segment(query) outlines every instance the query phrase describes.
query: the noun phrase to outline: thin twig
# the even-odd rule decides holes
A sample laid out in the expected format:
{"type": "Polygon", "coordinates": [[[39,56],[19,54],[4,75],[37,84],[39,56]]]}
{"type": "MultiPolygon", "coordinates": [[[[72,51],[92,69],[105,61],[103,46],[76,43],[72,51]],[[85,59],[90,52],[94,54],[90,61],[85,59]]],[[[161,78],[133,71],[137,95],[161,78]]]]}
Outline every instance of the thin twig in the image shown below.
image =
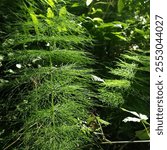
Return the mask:
{"type": "Polygon", "coordinates": [[[128,141],[111,141],[107,140],[107,141],[101,143],[104,144],[125,144],[128,143],[126,144],[135,143],[148,143],[151,141],[149,140],[142,140],[128,141]]]}
{"type": "Polygon", "coordinates": [[[16,140],[6,147],[3,149],[6,150],[14,144],[20,139],[22,135],[20,135],[16,140]]]}

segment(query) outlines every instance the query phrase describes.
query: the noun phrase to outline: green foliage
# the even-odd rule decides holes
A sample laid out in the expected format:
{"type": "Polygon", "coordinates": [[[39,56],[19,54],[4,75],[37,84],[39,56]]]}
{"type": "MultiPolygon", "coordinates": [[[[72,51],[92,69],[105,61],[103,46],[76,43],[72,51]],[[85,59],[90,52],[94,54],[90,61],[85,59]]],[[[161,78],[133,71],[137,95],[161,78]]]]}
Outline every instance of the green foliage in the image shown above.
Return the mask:
{"type": "Polygon", "coordinates": [[[146,130],[138,130],[140,131],[136,131],[136,137],[137,137],[142,140],[149,139],[150,139],[150,138],[147,133],[146,130]]]}
{"type": "Polygon", "coordinates": [[[23,51],[21,50],[14,53],[10,53],[10,54],[6,60],[9,61],[9,62],[6,67],[10,67],[11,65],[15,65],[19,64],[23,67],[25,68],[28,67],[40,67],[49,66],[50,64],[50,60],[52,60],[52,65],[57,66],[68,64],[72,64],[73,63],[83,65],[91,64],[92,60],[86,56],[86,53],[81,51],[63,50],[55,50],[51,51],[45,50],[25,50],[23,51]]]}
{"type": "Polygon", "coordinates": [[[88,6],[92,3],[93,0],[87,0],[86,3],[87,7],[88,6]]]}
{"type": "Polygon", "coordinates": [[[91,38],[84,28],[79,23],[80,21],[73,15],[67,12],[66,8],[63,5],[62,7],[54,5],[54,1],[40,2],[36,3],[31,1],[27,5],[27,1],[20,6],[22,11],[29,14],[26,19],[22,16],[20,16],[22,20],[16,24],[12,34],[3,42],[2,58],[3,74],[3,84],[1,84],[1,90],[2,96],[1,103],[1,107],[3,111],[2,120],[6,120],[3,127],[4,132],[3,143],[4,141],[3,148],[6,149],[10,148],[23,149],[59,149],[63,150],[72,149],[77,149],[91,140],[90,136],[85,135],[82,131],[78,120],[86,120],[89,114],[89,110],[93,104],[91,100],[93,94],[90,90],[89,82],[91,82],[91,70],[85,67],[93,63],[93,59],[89,58],[89,54],[83,51],[85,44],[91,44],[91,38]],[[43,3],[47,4],[51,7],[47,7],[47,14],[37,11],[40,4],[43,5],[43,3]],[[8,128],[5,127],[8,122],[8,128]],[[55,14],[58,10],[59,14],[55,14]]]}
{"type": "MultiPolygon", "coordinates": [[[[123,118],[134,119],[127,113],[132,112],[149,115],[149,11],[149,5],[147,0],[104,0],[100,1],[86,0],[88,1],[69,0],[65,1],[61,0],[24,0],[11,2],[2,0],[0,7],[1,20],[0,41],[1,45],[0,50],[0,91],[1,95],[0,108],[2,110],[0,114],[0,122],[3,124],[0,130],[0,142],[2,149],[16,149],[65,150],[88,149],[123,149],[121,145],[117,144],[110,144],[115,140],[123,140],[148,139],[149,123],[143,120],[141,125],[134,122],[123,123],[123,118]],[[122,107],[133,111],[122,111],[122,107]]],[[[124,150],[137,149],[135,145],[127,145],[124,150]]],[[[148,149],[148,145],[144,145],[138,148],[148,149]]]]}
{"type": "Polygon", "coordinates": [[[118,5],[117,3],[118,7],[118,12],[121,13],[124,7],[124,0],[118,0],[118,5]]]}

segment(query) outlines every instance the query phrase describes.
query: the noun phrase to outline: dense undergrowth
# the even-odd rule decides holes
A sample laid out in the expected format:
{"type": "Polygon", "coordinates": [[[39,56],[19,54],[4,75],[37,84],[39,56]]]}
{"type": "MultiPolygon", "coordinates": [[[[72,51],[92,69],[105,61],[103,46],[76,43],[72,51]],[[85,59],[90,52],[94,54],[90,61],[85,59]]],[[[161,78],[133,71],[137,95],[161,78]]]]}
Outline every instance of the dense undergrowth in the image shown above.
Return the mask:
{"type": "Polygon", "coordinates": [[[149,116],[149,8],[149,1],[144,0],[133,2],[134,1],[120,0],[86,1],[40,0],[37,1],[31,0],[12,1],[10,4],[9,1],[2,0],[0,12],[2,21],[0,24],[2,27],[0,33],[1,37],[0,58],[0,91],[1,95],[0,104],[0,137],[0,144],[3,150],[13,149],[26,150],[65,150],[98,149],[111,150],[149,149],[149,143],[129,144],[119,144],[119,141],[144,140],[149,140],[149,122],[145,116],[149,116]],[[134,112],[140,114],[138,120],[134,122],[134,112]],[[123,121],[126,117],[128,117],[129,121],[123,121]],[[118,141],[113,144],[112,141],[118,141]],[[145,5],[148,7],[141,7],[145,5]]]}

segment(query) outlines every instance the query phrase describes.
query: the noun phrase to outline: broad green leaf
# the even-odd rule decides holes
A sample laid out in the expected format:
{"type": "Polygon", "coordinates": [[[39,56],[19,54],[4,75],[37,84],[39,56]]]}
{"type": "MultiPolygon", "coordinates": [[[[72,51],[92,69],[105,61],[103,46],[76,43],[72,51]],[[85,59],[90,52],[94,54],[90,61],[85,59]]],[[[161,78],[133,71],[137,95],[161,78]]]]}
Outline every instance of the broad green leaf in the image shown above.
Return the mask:
{"type": "Polygon", "coordinates": [[[112,28],[116,26],[112,23],[105,23],[101,25],[100,24],[99,28],[103,28],[112,27],[112,28]]]}
{"type": "Polygon", "coordinates": [[[79,5],[79,3],[75,3],[70,7],[78,7],[79,5]]]}
{"type": "MultiPolygon", "coordinates": [[[[54,1],[52,0],[48,0],[47,2],[51,7],[55,7],[54,1]]],[[[56,0],[55,2],[57,2],[56,0]]]]}
{"type": "Polygon", "coordinates": [[[140,122],[141,120],[141,119],[134,117],[127,117],[123,119],[123,122],[126,122],[124,123],[129,122],[140,122]]]}
{"type": "Polygon", "coordinates": [[[95,116],[90,116],[87,120],[87,124],[89,124],[97,119],[96,118],[95,116]]]}
{"type": "MultiPolygon", "coordinates": [[[[93,6],[91,14],[102,13],[103,13],[102,9],[98,8],[99,9],[95,9],[93,6]]],[[[98,14],[98,16],[99,16],[99,15],[98,14]]]]}
{"type": "Polygon", "coordinates": [[[102,24],[103,20],[103,19],[97,17],[92,19],[94,21],[101,22],[102,24]]]}
{"type": "Polygon", "coordinates": [[[36,34],[39,34],[39,22],[36,14],[31,10],[29,10],[29,13],[33,22],[36,34]]]}
{"type": "Polygon", "coordinates": [[[116,36],[120,39],[124,41],[128,41],[127,40],[124,36],[116,34],[115,36],[116,36]]]}
{"type": "Polygon", "coordinates": [[[149,135],[148,135],[146,130],[144,129],[145,130],[140,130],[135,132],[135,136],[140,139],[143,140],[150,139],[149,135]]]}
{"type": "Polygon", "coordinates": [[[142,30],[137,28],[135,28],[135,32],[136,32],[144,36],[145,34],[146,33],[142,30]]]}
{"type": "Polygon", "coordinates": [[[120,25],[124,27],[125,28],[129,27],[128,26],[128,24],[120,21],[113,21],[112,23],[116,25],[120,25]]]}
{"type": "Polygon", "coordinates": [[[136,116],[137,117],[139,118],[137,119],[143,120],[147,120],[149,118],[147,116],[140,113],[138,113],[134,111],[130,111],[124,108],[120,108],[124,111],[130,113],[136,116]]]}
{"type": "Polygon", "coordinates": [[[134,111],[130,111],[124,108],[120,108],[124,111],[130,113],[136,116],[137,117],[139,117],[139,114],[138,113],[134,111]]]}
{"type": "Polygon", "coordinates": [[[147,116],[140,113],[139,112],[139,116],[141,120],[147,120],[149,118],[147,116]]]}
{"type": "Polygon", "coordinates": [[[93,1],[94,0],[86,0],[86,5],[89,6],[93,1]]]}
{"type": "Polygon", "coordinates": [[[124,7],[124,0],[118,0],[117,8],[119,13],[121,13],[124,7]]]}
{"type": "Polygon", "coordinates": [[[110,124],[110,123],[104,120],[99,117],[96,117],[96,119],[97,119],[99,123],[106,125],[106,126],[110,124]]]}

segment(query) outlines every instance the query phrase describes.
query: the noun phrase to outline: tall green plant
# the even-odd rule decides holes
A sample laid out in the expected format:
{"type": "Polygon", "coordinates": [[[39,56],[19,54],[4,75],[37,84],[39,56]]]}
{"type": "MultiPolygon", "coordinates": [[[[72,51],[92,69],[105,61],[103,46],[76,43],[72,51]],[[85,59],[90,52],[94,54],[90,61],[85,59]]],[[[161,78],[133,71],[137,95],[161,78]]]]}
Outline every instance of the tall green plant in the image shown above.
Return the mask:
{"type": "Polygon", "coordinates": [[[5,55],[3,63],[3,81],[7,81],[0,85],[2,94],[1,103],[1,107],[3,111],[1,115],[4,123],[2,127],[3,131],[3,149],[55,149],[66,150],[78,149],[91,140],[91,136],[86,135],[81,131],[80,120],[86,120],[89,115],[89,111],[93,104],[91,97],[93,97],[92,93],[90,90],[91,74],[92,70],[86,68],[93,62],[88,53],[84,52],[85,44],[91,44],[91,38],[84,28],[79,24],[80,20],[66,10],[66,7],[58,3],[56,4],[52,1],[43,1],[36,3],[33,1],[25,1],[20,5],[23,12],[28,13],[26,20],[23,15],[22,21],[16,24],[12,35],[3,42],[3,48],[2,53],[5,55]],[[44,6],[45,10],[40,10],[40,6],[44,6]]]}
{"type": "MultiPolygon", "coordinates": [[[[147,7],[142,13],[140,10],[141,5],[147,1],[137,1],[135,5],[133,1],[122,0],[84,1],[40,0],[36,1],[32,0],[28,1],[24,1],[14,2],[14,8],[18,11],[13,14],[18,17],[11,19],[7,19],[8,24],[8,28],[3,28],[7,37],[1,38],[2,44],[0,58],[1,75],[0,86],[0,92],[2,93],[0,106],[2,110],[0,120],[3,124],[1,132],[2,138],[1,142],[3,149],[56,149],[60,150],[85,149],[123,149],[127,150],[136,148],[136,145],[120,145],[119,140],[137,140],[141,138],[139,134],[143,131],[143,125],[130,122],[124,123],[123,120],[128,114],[124,110],[131,110],[129,112],[135,112],[149,115],[149,21],[149,17],[147,7]],[[96,63],[92,58],[92,56],[96,59],[96,63]],[[77,18],[74,14],[80,15],[77,18]],[[131,13],[135,10],[134,14],[131,13]]],[[[149,131],[149,124],[144,124],[144,130],[149,131]]],[[[149,147],[141,144],[139,148],[145,149],[149,147]]],[[[7,6],[4,1],[2,6],[7,6]]],[[[5,16],[3,13],[3,18],[5,21],[5,16]]]]}
{"type": "MultiPolygon", "coordinates": [[[[121,146],[118,141],[117,145],[112,145],[113,140],[119,141],[120,140],[132,140],[140,138],[136,134],[138,130],[143,130],[143,126],[135,123],[135,125],[130,122],[124,123],[121,121],[128,115],[118,107],[123,107],[136,112],[149,115],[149,5],[147,0],[139,1],[133,1],[119,0],[112,3],[108,1],[92,1],[88,6],[88,11],[84,13],[86,20],[83,21],[83,25],[88,29],[94,37],[94,46],[92,52],[96,57],[96,59],[99,63],[95,66],[97,74],[104,80],[97,87],[98,99],[98,103],[103,105],[103,110],[101,107],[97,107],[97,111],[103,119],[113,123],[102,130],[105,137],[97,136],[108,146],[103,146],[104,149],[118,149],[118,147],[128,149],[132,149],[136,146],[129,145],[125,146],[126,144],[121,146]],[[145,5],[147,7],[141,7],[145,5]]],[[[148,144],[143,144],[138,148],[148,149],[148,144]]]]}

